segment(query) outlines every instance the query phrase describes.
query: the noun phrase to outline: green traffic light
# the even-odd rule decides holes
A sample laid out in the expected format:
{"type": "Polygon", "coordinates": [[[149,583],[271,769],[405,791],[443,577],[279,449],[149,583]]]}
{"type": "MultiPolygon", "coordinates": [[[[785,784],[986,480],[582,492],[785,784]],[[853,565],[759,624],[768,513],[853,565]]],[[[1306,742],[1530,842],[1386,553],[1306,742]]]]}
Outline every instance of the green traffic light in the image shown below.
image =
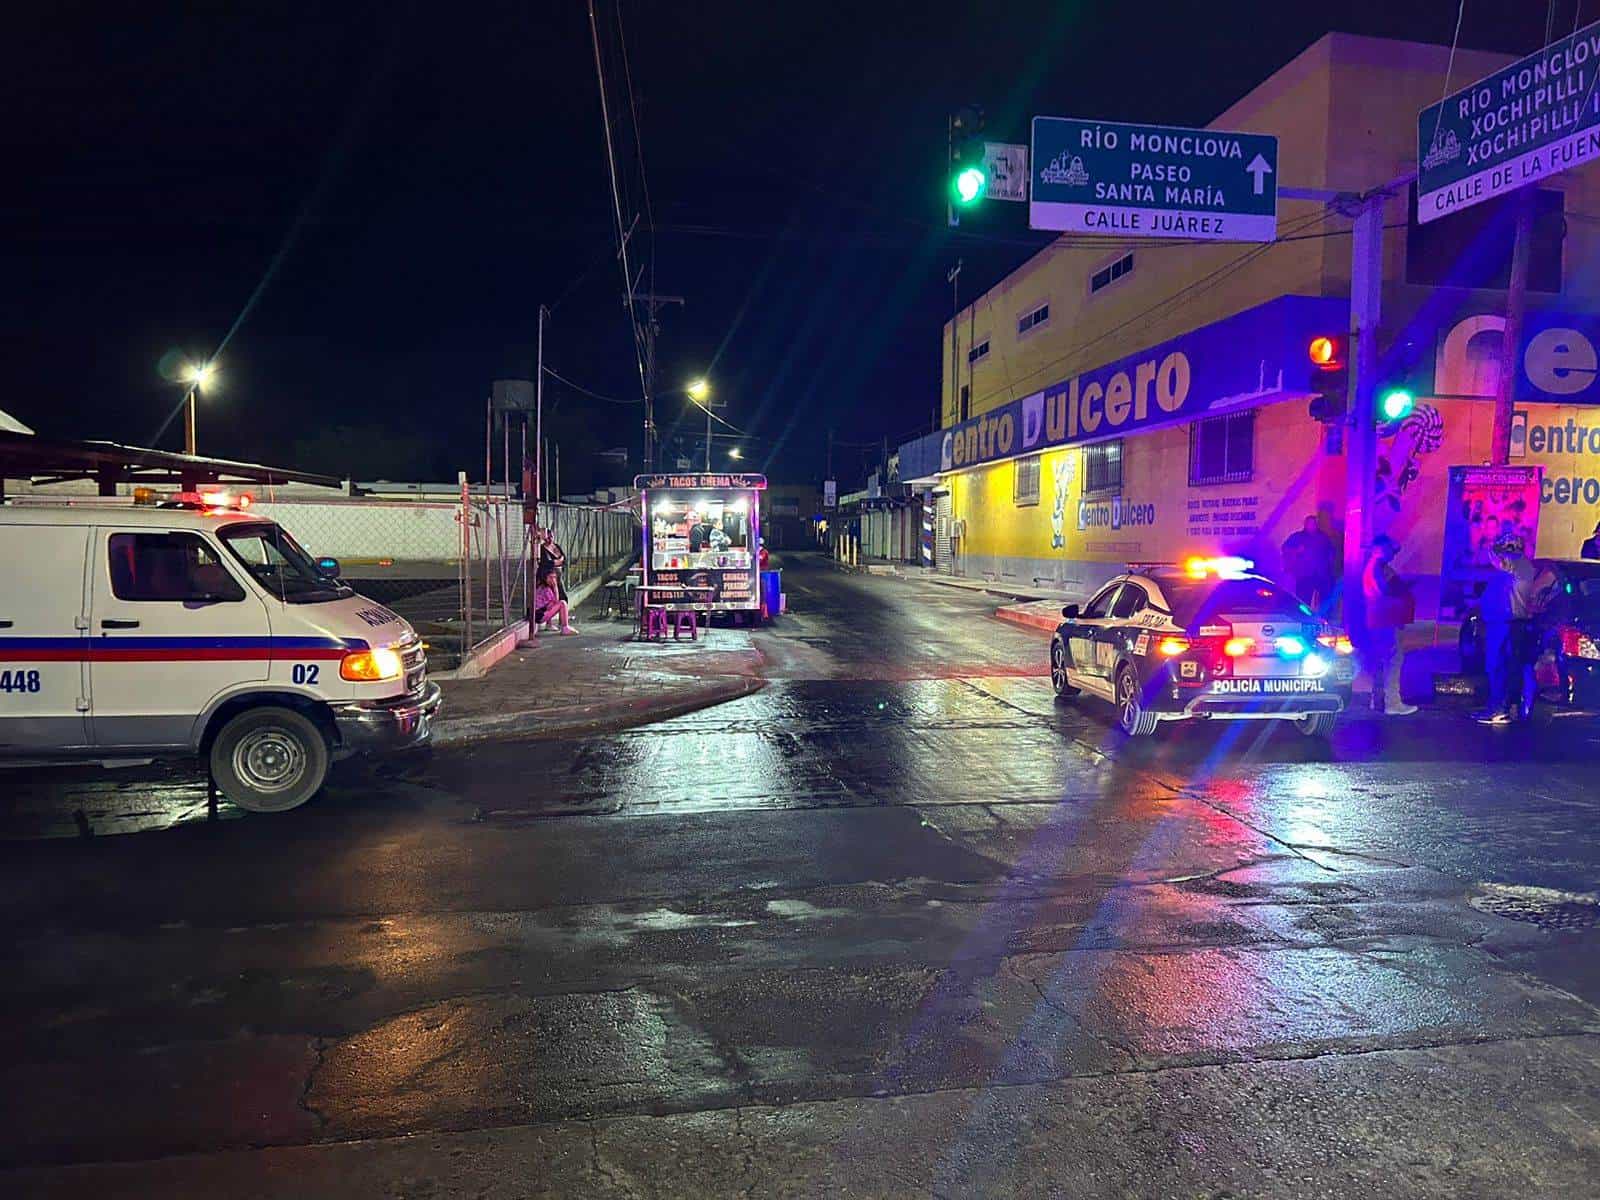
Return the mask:
{"type": "Polygon", "coordinates": [[[1402,420],[1412,412],[1416,400],[1410,391],[1399,388],[1388,390],[1381,398],[1379,404],[1379,411],[1384,421],[1389,422],[1402,420]]]}
{"type": "Polygon", "coordinates": [[[973,204],[983,197],[987,183],[985,172],[978,167],[968,166],[960,171],[954,178],[954,191],[957,201],[965,205],[973,204]]]}

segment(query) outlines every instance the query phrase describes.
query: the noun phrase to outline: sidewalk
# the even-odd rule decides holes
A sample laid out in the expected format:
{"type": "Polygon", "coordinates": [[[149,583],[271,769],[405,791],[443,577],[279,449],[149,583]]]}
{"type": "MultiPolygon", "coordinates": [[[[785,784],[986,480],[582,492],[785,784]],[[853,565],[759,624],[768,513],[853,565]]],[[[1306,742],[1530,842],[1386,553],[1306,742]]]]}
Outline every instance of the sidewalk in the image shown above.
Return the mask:
{"type": "Polygon", "coordinates": [[[746,627],[701,629],[699,641],[647,643],[631,641],[632,623],[582,615],[578,621],[580,632],[568,637],[549,631],[511,653],[487,675],[477,679],[441,681],[445,705],[434,727],[433,745],[450,746],[488,738],[557,736],[586,731],[606,731],[661,720],[750,694],[764,686],[759,672],[764,662],[746,627]]]}

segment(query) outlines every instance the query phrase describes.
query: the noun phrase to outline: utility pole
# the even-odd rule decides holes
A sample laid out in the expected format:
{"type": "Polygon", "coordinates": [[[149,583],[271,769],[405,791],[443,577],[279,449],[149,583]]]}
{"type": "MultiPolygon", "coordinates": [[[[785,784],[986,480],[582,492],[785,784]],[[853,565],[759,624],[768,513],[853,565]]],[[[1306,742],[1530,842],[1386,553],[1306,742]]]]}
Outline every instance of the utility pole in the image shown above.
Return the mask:
{"type": "Polygon", "coordinates": [[[1491,466],[1508,465],[1517,371],[1517,358],[1525,315],[1535,198],[1533,186],[1523,186],[1512,198],[1515,216],[1515,232],[1510,271],[1492,435],[1491,466]]]}
{"type": "Polygon", "coordinates": [[[833,472],[833,453],[834,431],[831,426],[828,431],[827,448],[827,465],[825,478],[831,479],[834,477],[833,472]]]}
{"type": "Polygon", "coordinates": [[[659,330],[658,314],[663,306],[673,304],[683,307],[686,300],[681,296],[640,293],[634,299],[644,302],[646,311],[645,334],[644,471],[648,474],[654,466],[656,428],[653,419],[653,406],[656,389],[656,341],[659,330]]]}
{"type": "Polygon", "coordinates": [[[1352,427],[1346,462],[1346,495],[1344,545],[1343,619],[1346,627],[1366,628],[1361,580],[1365,553],[1377,531],[1373,526],[1377,435],[1375,403],[1378,356],[1377,336],[1381,312],[1383,255],[1383,213],[1389,190],[1379,188],[1362,196],[1353,224],[1350,321],[1349,419],[1352,427]]]}

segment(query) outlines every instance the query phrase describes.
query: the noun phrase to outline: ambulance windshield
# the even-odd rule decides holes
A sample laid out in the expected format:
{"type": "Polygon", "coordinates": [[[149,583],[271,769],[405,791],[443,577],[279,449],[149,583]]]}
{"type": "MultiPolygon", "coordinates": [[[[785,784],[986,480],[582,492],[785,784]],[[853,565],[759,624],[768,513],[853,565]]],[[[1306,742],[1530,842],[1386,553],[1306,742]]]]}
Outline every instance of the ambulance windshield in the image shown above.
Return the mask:
{"type": "Polygon", "coordinates": [[[217,530],[220,538],[234,556],[265,589],[287,603],[312,603],[342,599],[354,594],[351,589],[322,574],[312,559],[284,529],[274,523],[229,525],[217,530]]]}

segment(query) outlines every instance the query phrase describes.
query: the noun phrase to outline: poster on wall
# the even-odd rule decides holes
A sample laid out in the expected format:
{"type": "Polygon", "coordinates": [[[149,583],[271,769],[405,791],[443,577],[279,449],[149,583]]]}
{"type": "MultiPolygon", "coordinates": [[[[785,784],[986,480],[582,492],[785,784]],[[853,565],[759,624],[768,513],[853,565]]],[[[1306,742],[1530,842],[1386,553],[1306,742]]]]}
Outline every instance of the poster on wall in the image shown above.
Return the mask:
{"type": "Polygon", "coordinates": [[[1442,557],[1440,615],[1444,619],[1461,619],[1467,606],[1477,597],[1494,568],[1490,554],[1493,543],[1506,533],[1521,535],[1531,555],[1537,543],[1542,466],[1452,466],[1449,470],[1442,557]]]}

